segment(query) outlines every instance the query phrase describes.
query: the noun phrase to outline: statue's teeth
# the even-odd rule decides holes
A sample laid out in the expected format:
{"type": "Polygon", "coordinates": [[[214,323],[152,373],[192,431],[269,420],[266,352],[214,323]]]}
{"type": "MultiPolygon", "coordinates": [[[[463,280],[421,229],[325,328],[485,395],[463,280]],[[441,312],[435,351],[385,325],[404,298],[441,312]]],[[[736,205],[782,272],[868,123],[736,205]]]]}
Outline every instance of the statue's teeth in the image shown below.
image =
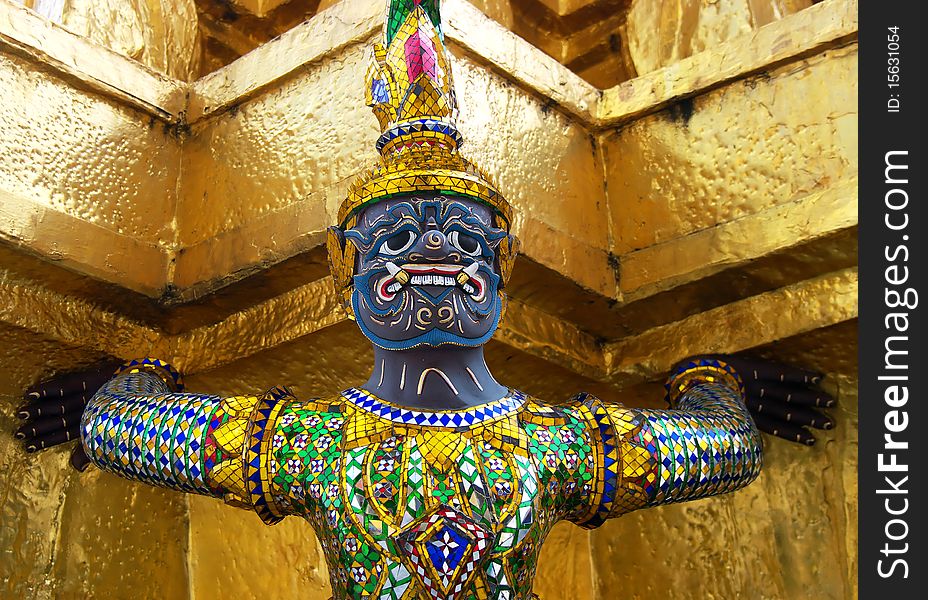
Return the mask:
{"type": "Polygon", "coordinates": [[[411,285],[430,285],[451,286],[455,286],[455,280],[453,277],[440,275],[430,275],[413,275],[410,280],[411,285]]]}

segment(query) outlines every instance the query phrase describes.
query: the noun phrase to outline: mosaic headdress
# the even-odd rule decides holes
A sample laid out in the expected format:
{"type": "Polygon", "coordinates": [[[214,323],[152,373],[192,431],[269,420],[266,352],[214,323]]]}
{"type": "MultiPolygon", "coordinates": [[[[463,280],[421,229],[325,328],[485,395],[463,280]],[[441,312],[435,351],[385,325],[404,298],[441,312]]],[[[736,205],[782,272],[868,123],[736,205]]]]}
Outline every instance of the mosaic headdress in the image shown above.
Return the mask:
{"type": "MultiPolygon", "coordinates": [[[[338,227],[342,230],[355,226],[359,210],[381,200],[423,192],[469,198],[490,207],[494,212],[497,226],[510,229],[513,209],[485,173],[458,153],[464,139],[457,128],[457,103],[453,85],[449,53],[445,47],[439,12],[439,0],[388,0],[383,44],[374,43],[371,62],[366,77],[366,102],[372,109],[380,124],[381,134],[376,142],[381,164],[356,180],[338,211],[338,227]]],[[[336,230],[330,230],[328,240],[329,260],[337,291],[341,294],[346,309],[351,313],[350,296],[356,251],[336,230]]],[[[504,284],[508,280],[518,249],[518,240],[509,236],[498,247],[500,273],[504,284]]]]}
{"type": "Polygon", "coordinates": [[[366,101],[379,121],[381,132],[376,144],[381,159],[380,164],[353,184],[338,213],[339,226],[345,227],[359,210],[377,201],[418,192],[427,192],[468,197],[493,209],[501,226],[508,229],[511,222],[511,207],[485,174],[458,153],[464,140],[456,125],[457,105],[453,84],[449,53],[445,47],[439,12],[439,0],[388,0],[383,44],[375,43],[371,63],[366,76],[366,101]]]}

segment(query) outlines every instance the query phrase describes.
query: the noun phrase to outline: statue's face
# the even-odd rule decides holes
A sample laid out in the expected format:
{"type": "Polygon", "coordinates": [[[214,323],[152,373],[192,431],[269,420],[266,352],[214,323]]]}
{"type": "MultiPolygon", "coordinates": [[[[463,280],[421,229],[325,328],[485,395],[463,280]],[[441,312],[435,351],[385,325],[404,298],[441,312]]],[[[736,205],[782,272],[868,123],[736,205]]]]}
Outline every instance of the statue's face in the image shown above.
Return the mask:
{"type": "Polygon", "coordinates": [[[357,225],[345,232],[345,238],[356,247],[358,254],[352,304],[357,322],[365,336],[382,348],[398,350],[424,345],[453,344],[467,346],[481,346],[491,337],[499,322],[502,306],[496,249],[508,233],[493,226],[492,209],[468,199],[455,197],[426,198],[410,197],[383,201],[366,208],[359,216],[357,225]]]}

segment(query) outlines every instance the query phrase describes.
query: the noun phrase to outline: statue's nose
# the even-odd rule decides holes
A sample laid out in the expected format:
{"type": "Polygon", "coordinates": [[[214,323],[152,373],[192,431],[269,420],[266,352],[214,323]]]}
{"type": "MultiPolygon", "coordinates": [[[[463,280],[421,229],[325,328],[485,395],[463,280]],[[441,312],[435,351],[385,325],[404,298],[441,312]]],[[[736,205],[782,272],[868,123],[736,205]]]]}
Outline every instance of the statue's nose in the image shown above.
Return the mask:
{"type": "Polygon", "coordinates": [[[424,230],[409,255],[409,259],[414,262],[418,261],[439,262],[459,262],[461,257],[451,245],[447,237],[439,228],[434,217],[430,214],[425,223],[424,230]]]}
{"type": "Polygon", "coordinates": [[[422,235],[421,242],[420,251],[423,257],[427,260],[443,260],[448,256],[450,249],[447,238],[442,232],[435,230],[428,230],[422,235]]]}

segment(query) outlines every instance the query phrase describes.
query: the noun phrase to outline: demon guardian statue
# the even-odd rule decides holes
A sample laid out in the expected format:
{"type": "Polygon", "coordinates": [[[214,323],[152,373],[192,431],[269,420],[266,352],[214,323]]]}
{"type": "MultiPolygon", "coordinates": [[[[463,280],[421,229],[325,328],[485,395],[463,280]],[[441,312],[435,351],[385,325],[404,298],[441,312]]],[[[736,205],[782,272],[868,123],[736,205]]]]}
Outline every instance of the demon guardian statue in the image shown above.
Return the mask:
{"type": "MultiPolygon", "coordinates": [[[[156,358],[131,361],[85,403],[84,391],[102,384],[90,375],[68,377],[35,388],[21,414],[28,422],[17,434],[32,452],[80,436],[81,444],[72,461],[80,468],[87,462],[129,479],[215,497],[255,512],[269,524],[291,515],[304,517],[316,531],[326,555],[334,598],[529,599],[540,548],[552,526],[562,519],[590,528],[632,510],[733,491],[750,483],[761,469],[761,437],[745,404],[765,385],[774,393],[793,383],[790,401],[809,404],[823,396],[801,386],[817,380],[811,373],[738,360],[698,359],[681,363],[668,379],[669,410],[632,410],[582,393],[565,404],[552,405],[496,382],[483,359],[483,345],[492,337],[506,309],[504,291],[519,245],[509,232],[513,210],[487,176],[458,153],[463,138],[456,127],[456,100],[436,0],[390,0],[383,44],[375,44],[365,98],[380,122],[379,166],[355,183],[339,212],[339,225],[330,229],[328,247],[334,280],[348,310],[374,347],[375,362],[369,381],[329,397],[301,401],[283,387],[256,395],[221,397],[184,392],[179,373],[156,358]]],[[[764,429],[802,441],[813,440],[801,425],[831,426],[827,417],[793,405],[789,424],[767,421],[764,429]]]]}

